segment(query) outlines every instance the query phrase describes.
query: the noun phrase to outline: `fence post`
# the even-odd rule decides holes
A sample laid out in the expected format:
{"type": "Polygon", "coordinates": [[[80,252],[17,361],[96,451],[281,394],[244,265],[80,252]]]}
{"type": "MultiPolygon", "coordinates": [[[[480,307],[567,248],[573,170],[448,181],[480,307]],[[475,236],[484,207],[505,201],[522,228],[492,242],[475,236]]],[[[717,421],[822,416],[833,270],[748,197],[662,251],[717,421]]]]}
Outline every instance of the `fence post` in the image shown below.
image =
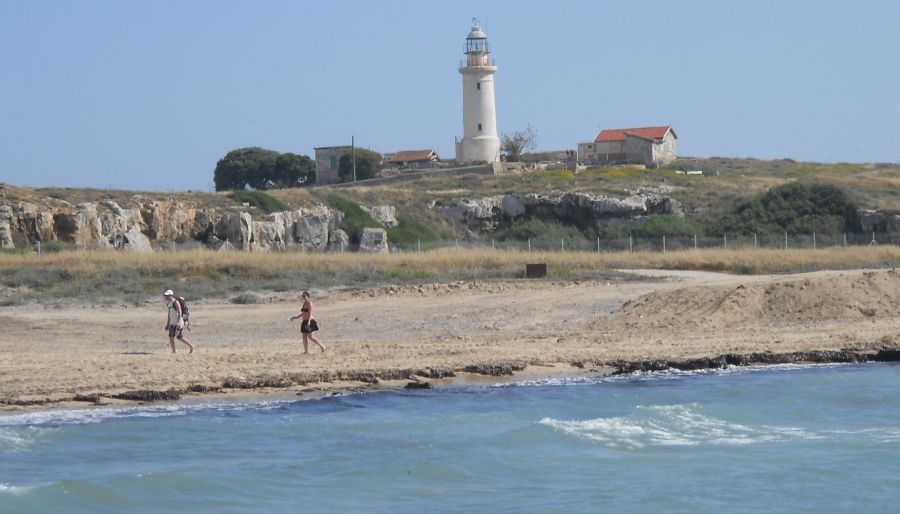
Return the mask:
{"type": "Polygon", "coordinates": [[[459,249],[459,240],[457,237],[456,242],[456,250],[458,253],[459,249]]]}
{"type": "Polygon", "coordinates": [[[697,236],[698,235],[694,234],[694,249],[696,250],[698,247],[697,240],[697,236]]]}
{"type": "Polygon", "coordinates": [[[564,239],[565,238],[561,238],[561,252],[565,252],[564,239]]]}
{"type": "Polygon", "coordinates": [[[495,241],[496,240],[492,239],[492,252],[495,251],[495,241]]]}
{"type": "Polygon", "coordinates": [[[633,240],[631,235],[629,235],[629,252],[632,253],[633,253],[633,240]]]}
{"type": "Polygon", "coordinates": [[[786,251],[788,248],[788,237],[787,233],[784,233],[785,249],[786,251]]]}
{"type": "Polygon", "coordinates": [[[662,243],[663,253],[666,253],[666,237],[664,234],[662,237],[662,243]]]}
{"type": "Polygon", "coordinates": [[[724,235],[723,233],[724,249],[727,250],[727,235],[724,235]]]}
{"type": "Polygon", "coordinates": [[[528,240],[528,253],[531,253],[531,241],[529,237],[528,240]]]}
{"type": "Polygon", "coordinates": [[[418,253],[421,253],[421,243],[420,239],[417,239],[417,249],[418,253]]]}
{"type": "Polygon", "coordinates": [[[37,241],[37,253],[39,257],[41,254],[41,240],[37,241]]]}
{"type": "Polygon", "coordinates": [[[758,248],[757,247],[757,234],[755,233],[753,234],[754,240],[754,249],[758,248]]]}
{"type": "Polygon", "coordinates": [[[847,238],[846,233],[843,233],[843,245],[845,249],[847,246],[847,238]]]}
{"type": "Polygon", "coordinates": [[[345,241],[341,240],[341,244],[340,249],[341,247],[341,253],[344,253],[344,242],[345,241]]]}
{"type": "Polygon", "coordinates": [[[598,236],[597,241],[597,252],[600,253],[600,239],[598,236]]]}
{"type": "Polygon", "coordinates": [[[813,249],[816,249],[817,245],[816,244],[816,233],[814,230],[813,235],[813,249]]]}

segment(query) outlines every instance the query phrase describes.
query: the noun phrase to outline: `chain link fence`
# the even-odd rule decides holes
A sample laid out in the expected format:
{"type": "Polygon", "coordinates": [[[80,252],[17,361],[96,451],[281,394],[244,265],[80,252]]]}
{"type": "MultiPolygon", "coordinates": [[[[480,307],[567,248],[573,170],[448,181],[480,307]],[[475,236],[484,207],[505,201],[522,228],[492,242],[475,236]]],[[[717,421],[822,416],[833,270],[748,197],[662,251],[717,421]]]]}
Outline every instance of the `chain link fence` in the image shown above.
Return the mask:
{"type": "MultiPolygon", "coordinates": [[[[900,233],[842,233],[838,234],[828,233],[797,234],[783,233],[777,234],[766,234],[707,236],[663,236],[656,238],[598,238],[594,240],[561,238],[557,240],[540,239],[518,240],[489,239],[485,240],[445,240],[433,242],[418,242],[410,244],[389,244],[391,252],[423,252],[441,249],[541,252],[663,252],[696,249],[819,249],[854,246],[900,245],[900,233]]],[[[356,244],[345,247],[344,251],[351,252],[359,251],[356,244]]]]}

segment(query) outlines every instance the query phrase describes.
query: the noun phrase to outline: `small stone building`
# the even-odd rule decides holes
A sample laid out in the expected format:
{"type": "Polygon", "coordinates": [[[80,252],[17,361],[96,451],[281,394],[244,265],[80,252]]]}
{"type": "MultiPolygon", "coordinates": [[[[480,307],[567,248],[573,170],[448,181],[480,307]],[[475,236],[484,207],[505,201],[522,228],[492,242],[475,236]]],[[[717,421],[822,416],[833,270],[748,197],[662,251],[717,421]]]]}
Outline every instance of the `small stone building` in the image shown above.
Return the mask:
{"type": "Polygon", "coordinates": [[[314,148],[316,168],[316,184],[330,184],[339,182],[338,167],[339,169],[339,159],[342,154],[351,152],[352,147],[347,145],[341,146],[320,147],[314,148]]]}
{"type": "Polygon", "coordinates": [[[624,129],[603,129],[592,142],[578,143],[578,163],[586,165],[615,164],[642,164],[653,167],[664,166],[674,161],[677,156],[677,135],[671,126],[661,126],[624,129]]]}
{"type": "Polygon", "coordinates": [[[440,160],[438,154],[433,150],[429,149],[426,150],[399,151],[387,157],[384,163],[388,166],[396,168],[415,169],[429,168],[434,166],[434,164],[440,160]]]}

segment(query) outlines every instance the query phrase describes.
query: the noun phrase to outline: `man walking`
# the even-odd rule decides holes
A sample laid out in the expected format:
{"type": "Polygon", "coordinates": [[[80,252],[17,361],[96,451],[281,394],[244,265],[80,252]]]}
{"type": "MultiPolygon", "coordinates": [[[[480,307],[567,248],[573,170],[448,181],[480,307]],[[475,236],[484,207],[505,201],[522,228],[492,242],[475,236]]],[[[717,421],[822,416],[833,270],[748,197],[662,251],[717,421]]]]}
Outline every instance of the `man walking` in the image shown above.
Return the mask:
{"type": "Polygon", "coordinates": [[[163,293],[167,309],[167,320],[165,328],[168,332],[170,348],[172,353],[176,353],[175,344],[175,338],[177,338],[189,347],[189,353],[193,353],[194,347],[190,341],[183,336],[184,322],[182,308],[180,302],[176,299],[173,291],[170,288],[163,293]]]}

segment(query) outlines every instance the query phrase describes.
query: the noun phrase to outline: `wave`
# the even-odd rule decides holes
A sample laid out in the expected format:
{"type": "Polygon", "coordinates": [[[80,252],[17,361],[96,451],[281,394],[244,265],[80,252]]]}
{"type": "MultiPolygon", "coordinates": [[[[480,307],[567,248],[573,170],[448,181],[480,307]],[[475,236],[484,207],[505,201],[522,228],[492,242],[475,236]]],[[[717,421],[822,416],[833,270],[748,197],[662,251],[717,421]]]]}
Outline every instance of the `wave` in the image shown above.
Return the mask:
{"type": "Polygon", "coordinates": [[[697,404],[639,407],[629,416],[590,419],[582,421],[567,421],[544,417],[538,423],[570,435],[600,443],[611,448],[638,449],[650,446],[743,445],[805,439],[816,439],[822,436],[797,427],[774,427],[768,426],[752,427],[719,419],[705,415],[697,404]]]}
{"type": "Polygon", "coordinates": [[[820,363],[800,364],[792,363],[786,364],[739,366],[730,365],[723,368],[694,370],[684,370],[670,369],[659,371],[642,371],[619,375],[592,375],[521,380],[494,384],[487,386],[473,386],[477,388],[483,387],[498,388],[588,385],[609,382],[622,382],[679,378],[695,376],[741,374],[765,372],[779,372],[802,371],[812,369],[823,369],[853,366],[858,366],[862,364],[842,363],[820,363]]]}
{"type": "Polygon", "coordinates": [[[8,484],[4,483],[0,483],[0,494],[7,493],[17,495],[21,495],[26,493],[30,491],[34,487],[30,486],[15,486],[8,484]]]}
{"type": "MultiPolygon", "coordinates": [[[[274,400],[251,402],[224,402],[182,403],[153,406],[117,407],[91,407],[80,409],[38,411],[16,414],[8,414],[0,415],[0,427],[17,427],[21,426],[40,427],[97,423],[112,419],[125,418],[156,418],[182,416],[202,412],[232,412],[252,409],[263,410],[277,408],[285,404],[297,401],[295,398],[287,400],[274,400]]],[[[0,431],[0,444],[2,444],[4,431],[0,431]]]]}

